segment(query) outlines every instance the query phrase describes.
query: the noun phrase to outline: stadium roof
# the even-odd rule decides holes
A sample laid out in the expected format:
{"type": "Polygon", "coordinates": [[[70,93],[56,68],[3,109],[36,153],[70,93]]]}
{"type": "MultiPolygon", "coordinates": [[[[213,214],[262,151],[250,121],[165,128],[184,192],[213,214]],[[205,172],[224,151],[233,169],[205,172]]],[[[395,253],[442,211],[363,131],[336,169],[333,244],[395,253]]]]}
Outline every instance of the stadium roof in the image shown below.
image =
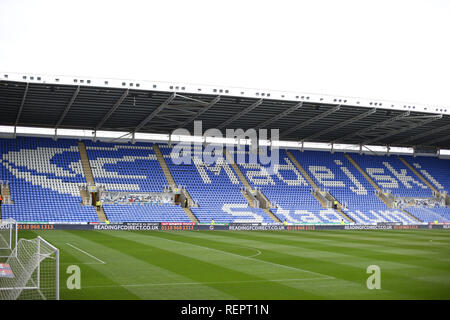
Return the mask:
{"type": "Polygon", "coordinates": [[[101,130],[153,133],[169,133],[178,128],[186,128],[193,134],[193,121],[202,120],[203,131],[214,127],[223,130],[241,128],[245,130],[255,128],[279,129],[280,140],[416,147],[450,148],[450,107],[416,105],[394,102],[322,95],[214,86],[174,84],[149,81],[137,81],[75,77],[29,75],[12,73],[0,73],[0,125],[74,129],[101,130]]]}

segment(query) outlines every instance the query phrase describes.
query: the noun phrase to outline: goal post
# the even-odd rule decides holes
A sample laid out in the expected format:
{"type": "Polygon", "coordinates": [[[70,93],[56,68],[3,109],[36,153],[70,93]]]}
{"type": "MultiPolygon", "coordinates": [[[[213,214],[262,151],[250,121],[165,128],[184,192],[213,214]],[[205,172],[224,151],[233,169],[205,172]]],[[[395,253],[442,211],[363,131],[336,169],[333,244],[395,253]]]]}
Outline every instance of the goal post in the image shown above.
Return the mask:
{"type": "Polygon", "coordinates": [[[0,300],[59,300],[59,250],[44,239],[39,236],[34,239],[20,239],[16,247],[2,267],[10,269],[10,275],[6,277],[0,277],[0,300]]]}
{"type": "Polygon", "coordinates": [[[9,257],[14,250],[17,244],[18,238],[18,227],[17,223],[14,219],[10,218],[8,219],[0,220],[0,258],[9,257]]]}

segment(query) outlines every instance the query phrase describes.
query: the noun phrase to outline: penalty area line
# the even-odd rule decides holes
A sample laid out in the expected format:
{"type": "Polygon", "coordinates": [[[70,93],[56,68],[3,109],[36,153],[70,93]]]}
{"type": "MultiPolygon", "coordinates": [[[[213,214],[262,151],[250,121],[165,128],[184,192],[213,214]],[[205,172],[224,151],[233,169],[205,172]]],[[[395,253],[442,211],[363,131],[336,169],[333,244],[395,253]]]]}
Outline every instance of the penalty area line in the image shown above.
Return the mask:
{"type": "Polygon", "coordinates": [[[79,251],[92,258],[93,259],[94,259],[98,261],[102,264],[106,264],[107,263],[102,260],[83,250],[69,243],[65,243],[69,246],[79,251]]]}

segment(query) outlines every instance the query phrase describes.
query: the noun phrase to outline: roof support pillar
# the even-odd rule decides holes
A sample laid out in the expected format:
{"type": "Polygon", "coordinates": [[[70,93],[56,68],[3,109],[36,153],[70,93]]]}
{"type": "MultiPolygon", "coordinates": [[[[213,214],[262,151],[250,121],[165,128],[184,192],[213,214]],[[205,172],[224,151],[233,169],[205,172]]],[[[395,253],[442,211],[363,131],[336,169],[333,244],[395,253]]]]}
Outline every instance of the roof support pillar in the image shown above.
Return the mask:
{"type": "Polygon", "coordinates": [[[16,128],[19,122],[20,118],[25,102],[26,98],[29,88],[29,83],[27,83],[25,89],[24,93],[22,97],[21,103],[17,114],[15,123],[14,128],[14,138],[16,138],[16,128]]]}

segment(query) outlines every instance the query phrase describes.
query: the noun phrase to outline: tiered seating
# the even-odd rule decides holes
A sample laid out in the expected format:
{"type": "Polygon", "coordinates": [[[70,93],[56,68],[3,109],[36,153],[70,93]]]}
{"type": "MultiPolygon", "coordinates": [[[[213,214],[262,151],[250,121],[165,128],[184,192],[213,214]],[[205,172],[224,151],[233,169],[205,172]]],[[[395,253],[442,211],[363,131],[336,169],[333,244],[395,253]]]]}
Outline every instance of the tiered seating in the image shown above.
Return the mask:
{"type": "Polygon", "coordinates": [[[297,150],[290,151],[294,156],[305,169],[316,183],[320,189],[326,189],[341,203],[347,205],[347,209],[342,210],[358,224],[374,224],[378,222],[401,222],[405,224],[417,223],[411,217],[398,210],[389,209],[375,194],[375,189],[350,162],[343,153],[333,153],[318,151],[309,151],[301,152],[297,150]]]}
{"type": "Polygon", "coordinates": [[[450,191],[450,160],[440,159],[433,157],[416,157],[408,156],[404,159],[410,164],[428,181],[439,191],[450,191]]]}
{"type": "Polygon", "coordinates": [[[10,181],[11,196],[15,204],[2,206],[2,217],[7,218],[11,217],[18,221],[32,221],[39,222],[43,221],[60,222],[98,222],[96,211],[91,207],[82,206],[78,186],[85,182],[81,165],[76,140],[61,140],[55,141],[51,139],[18,137],[17,139],[0,139],[0,156],[1,160],[0,175],[0,180],[6,180],[10,181]]]}
{"type": "MultiPolygon", "coordinates": [[[[293,223],[340,223],[344,217],[332,209],[324,209],[311,193],[312,188],[298,170],[288,157],[285,150],[279,150],[279,164],[274,167],[275,171],[271,174],[270,168],[270,164],[264,165],[252,162],[248,147],[242,147],[233,153],[235,161],[246,176],[252,188],[259,188],[271,202],[276,203],[277,208],[270,210],[282,221],[286,220],[293,223]]],[[[269,151],[268,157],[272,157],[269,151]]]]}
{"type": "Polygon", "coordinates": [[[432,190],[427,186],[407,167],[395,155],[387,157],[388,156],[380,156],[366,155],[352,154],[353,159],[359,164],[362,169],[366,171],[371,178],[384,190],[389,190],[394,196],[411,197],[432,197],[432,190]]]}
{"type": "Polygon", "coordinates": [[[131,191],[154,192],[161,192],[167,183],[165,176],[158,162],[151,143],[121,144],[116,144],[99,142],[85,141],[86,148],[95,182],[106,186],[107,190],[114,191],[131,191]]]}
{"type": "Polygon", "coordinates": [[[450,217],[448,208],[436,208],[414,207],[407,207],[406,210],[424,222],[433,222],[438,221],[439,223],[444,222],[450,222],[450,217]]]}
{"type": "MultiPolygon", "coordinates": [[[[218,158],[213,164],[207,165],[202,161],[202,147],[196,149],[194,153],[194,157],[188,157],[189,163],[180,165],[176,160],[172,159],[171,154],[173,150],[173,156],[180,155],[167,145],[160,145],[160,149],[164,156],[176,183],[180,185],[185,185],[190,194],[193,199],[198,201],[200,207],[192,207],[191,209],[201,223],[210,223],[212,218],[217,223],[246,222],[272,223],[274,222],[262,209],[249,207],[247,201],[239,190],[243,187],[231,166],[224,158],[221,149],[217,150],[218,158]]],[[[185,148],[190,154],[191,149],[185,148]]]]}
{"type": "MultiPolygon", "coordinates": [[[[441,159],[434,157],[420,157],[404,156],[405,160],[413,166],[428,182],[432,184],[437,191],[450,193],[450,160],[441,159]]],[[[445,222],[450,220],[450,207],[434,207],[432,208],[420,208],[412,210],[409,208],[406,209],[425,222],[433,222],[436,220],[439,222],[445,222]]]]}
{"type": "Polygon", "coordinates": [[[430,208],[430,210],[439,215],[450,222],[450,207],[446,206],[448,207],[438,207],[430,208]]]}
{"type": "MultiPolygon", "coordinates": [[[[2,205],[2,218],[11,217],[19,221],[81,222],[99,222],[93,206],[82,206],[78,187],[85,182],[76,140],[17,137],[17,139],[0,139],[0,180],[9,181],[13,205],[2,205]]],[[[210,223],[212,218],[217,223],[244,222],[274,223],[262,209],[249,207],[247,201],[240,191],[243,186],[232,166],[225,160],[221,149],[217,149],[218,158],[211,164],[206,164],[204,156],[213,156],[200,146],[192,156],[189,148],[188,163],[181,164],[170,156],[176,149],[161,143],[160,148],[177,185],[185,186],[192,197],[200,206],[191,208],[201,223],[210,223]]],[[[373,224],[379,222],[401,222],[405,224],[418,223],[400,210],[389,209],[375,194],[375,189],[353,166],[342,153],[336,153],[292,150],[291,152],[321,189],[326,189],[337,199],[349,208],[343,211],[358,224],[373,224]]],[[[296,223],[341,223],[343,216],[333,209],[324,209],[311,193],[312,188],[288,157],[285,150],[279,150],[279,162],[271,169],[270,164],[251,163],[248,147],[231,153],[253,188],[260,188],[270,201],[279,206],[271,211],[281,220],[296,223]],[[245,158],[241,162],[238,155],[245,158]]],[[[96,183],[104,185],[107,190],[126,191],[160,192],[167,183],[151,143],[117,144],[86,141],[86,147],[96,183]]],[[[401,197],[432,197],[431,189],[402,163],[396,156],[372,156],[352,154],[353,158],[373,179],[381,188],[401,197]]],[[[191,222],[180,206],[110,204],[103,207],[110,222],[191,222]]],[[[450,161],[424,157],[405,157],[439,191],[448,191],[450,187],[450,161]]],[[[450,208],[407,207],[406,210],[424,222],[450,222],[450,208]]]]}
{"type": "MultiPolygon", "coordinates": [[[[104,185],[108,191],[130,191],[153,192],[162,192],[167,183],[166,179],[155,154],[152,143],[118,144],[86,141],[85,143],[95,182],[104,185]]],[[[123,205],[119,204],[117,205],[104,205],[104,209],[108,219],[112,222],[140,222],[144,221],[153,222],[190,222],[190,220],[181,207],[176,205],[168,206],[155,206],[149,205],[139,206],[123,205]]]]}

